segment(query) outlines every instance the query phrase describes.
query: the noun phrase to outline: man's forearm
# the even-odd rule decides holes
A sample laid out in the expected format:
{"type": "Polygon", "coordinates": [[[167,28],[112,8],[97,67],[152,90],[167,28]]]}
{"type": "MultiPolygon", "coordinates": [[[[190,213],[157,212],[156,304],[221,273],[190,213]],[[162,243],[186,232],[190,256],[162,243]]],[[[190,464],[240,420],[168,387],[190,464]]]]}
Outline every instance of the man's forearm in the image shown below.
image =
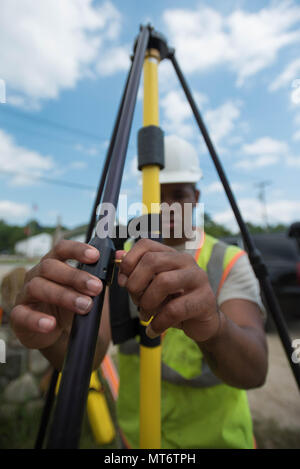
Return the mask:
{"type": "Polygon", "coordinates": [[[267,371],[267,351],[264,339],[255,328],[249,327],[240,327],[228,318],[222,311],[220,314],[220,327],[216,337],[202,343],[197,343],[214,374],[227,384],[239,388],[248,389],[258,387],[264,383],[267,371]]]}

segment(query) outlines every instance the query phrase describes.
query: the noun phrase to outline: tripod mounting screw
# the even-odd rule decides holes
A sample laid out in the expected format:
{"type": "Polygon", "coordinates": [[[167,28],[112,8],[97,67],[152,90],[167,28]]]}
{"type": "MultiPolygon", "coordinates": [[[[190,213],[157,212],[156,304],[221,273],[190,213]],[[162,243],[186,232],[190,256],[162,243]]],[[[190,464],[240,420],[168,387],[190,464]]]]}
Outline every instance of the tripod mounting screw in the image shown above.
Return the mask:
{"type": "MultiPolygon", "coordinates": [[[[165,38],[162,34],[158,32],[149,24],[146,27],[148,28],[150,33],[149,40],[147,48],[148,54],[149,56],[149,50],[151,50],[151,56],[154,56],[154,50],[157,50],[159,54],[160,60],[162,60],[166,58],[168,58],[170,52],[165,38]]],[[[133,51],[135,52],[137,44],[137,38],[136,38],[133,51]]],[[[140,26],[140,31],[143,27],[144,26],[140,26]]]]}

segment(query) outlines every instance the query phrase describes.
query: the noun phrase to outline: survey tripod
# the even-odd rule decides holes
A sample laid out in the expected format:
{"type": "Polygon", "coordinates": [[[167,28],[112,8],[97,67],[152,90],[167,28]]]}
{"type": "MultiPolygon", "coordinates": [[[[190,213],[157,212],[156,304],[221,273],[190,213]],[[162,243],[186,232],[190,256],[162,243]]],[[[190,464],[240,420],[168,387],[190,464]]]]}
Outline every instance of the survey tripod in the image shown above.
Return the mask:
{"type": "MultiPolygon", "coordinates": [[[[75,315],[63,368],[60,386],[47,444],[47,448],[78,448],[80,434],[89,385],[106,287],[110,283],[114,266],[115,248],[109,233],[104,237],[97,234],[91,239],[95,224],[97,209],[100,203],[99,222],[104,215],[100,208],[106,203],[117,205],[141,73],[144,65],[144,109],[143,126],[138,135],[138,167],[142,171],[143,185],[143,202],[149,215],[145,214],[156,229],[143,234],[159,242],[160,236],[157,232],[159,208],[151,213],[151,203],[158,208],[160,201],[159,170],[164,167],[163,154],[163,133],[159,127],[158,116],[158,91],[157,68],[161,60],[169,59],[173,65],[222,183],[240,229],[245,247],[255,274],[258,279],[268,312],[272,315],[297,384],[300,390],[300,366],[292,361],[293,350],[290,337],[277,300],[273,291],[267,270],[248,230],[244,222],[224,171],[191,92],[175,57],[175,50],[170,48],[163,36],[149,25],[140,27],[140,32],[135,42],[132,61],[117,116],[92,213],[86,240],[100,251],[101,255],[98,262],[92,265],[81,265],[77,267],[100,278],[103,283],[103,290],[93,301],[93,307],[86,316],[75,315]]],[[[149,339],[145,333],[145,324],[141,323],[139,328],[140,340],[140,368],[141,376],[140,399],[140,447],[148,449],[153,448],[160,448],[160,408],[161,352],[160,339],[149,339]]],[[[36,447],[41,448],[52,404],[57,373],[54,373],[46,402],[36,447]]]]}

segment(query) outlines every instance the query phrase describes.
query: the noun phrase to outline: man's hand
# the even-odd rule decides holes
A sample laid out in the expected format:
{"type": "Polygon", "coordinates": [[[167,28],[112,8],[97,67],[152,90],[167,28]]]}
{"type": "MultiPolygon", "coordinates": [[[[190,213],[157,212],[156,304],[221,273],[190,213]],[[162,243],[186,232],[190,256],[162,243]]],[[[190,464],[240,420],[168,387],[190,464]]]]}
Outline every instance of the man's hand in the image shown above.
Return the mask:
{"type": "Polygon", "coordinates": [[[45,349],[56,343],[65,331],[69,335],[74,313],[85,314],[92,308],[92,298],[100,293],[102,289],[102,282],[97,278],[86,272],[77,269],[67,264],[67,260],[74,260],[88,264],[96,262],[99,257],[99,250],[87,244],[73,241],[62,240],[45,256],[41,259],[40,263],[27,272],[23,288],[17,298],[16,303],[11,313],[11,321],[13,329],[23,345],[29,348],[45,349]]]}
{"type": "Polygon", "coordinates": [[[167,246],[148,239],[142,239],[136,243],[132,249],[126,254],[122,251],[117,252],[117,257],[122,259],[119,272],[118,280],[120,287],[126,287],[130,294],[134,303],[138,306],[142,320],[148,321],[153,314],[154,318],[147,328],[147,334],[152,338],[161,334],[170,327],[182,328],[185,334],[197,342],[207,341],[218,333],[220,321],[215,298],[209,283],[207,275],[197,264],[191,255],[179,252],[167,246]]]}

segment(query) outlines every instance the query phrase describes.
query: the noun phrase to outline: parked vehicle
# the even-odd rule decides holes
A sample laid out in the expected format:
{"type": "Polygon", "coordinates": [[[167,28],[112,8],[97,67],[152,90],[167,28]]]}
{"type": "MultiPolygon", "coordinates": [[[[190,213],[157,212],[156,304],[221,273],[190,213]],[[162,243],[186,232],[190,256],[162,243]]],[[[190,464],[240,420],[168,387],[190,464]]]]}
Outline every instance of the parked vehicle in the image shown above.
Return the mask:
{"type": "MultiPolygon", "coordinates": [[[[276,233],[252,234],[256,246],[260,252],[268,270],[273,287],[286,320],[293,319],[300,319],[300,221],[291,225],[288,232],[276,233]]],[[[235,237],[227,237],[222,239],[227,243],[237,245],[243,248],[243,242],[240,236],[235,237]]],[[[272,328],[272,321],[269,317],[266,325],[267,329],[272,328]]]]}

